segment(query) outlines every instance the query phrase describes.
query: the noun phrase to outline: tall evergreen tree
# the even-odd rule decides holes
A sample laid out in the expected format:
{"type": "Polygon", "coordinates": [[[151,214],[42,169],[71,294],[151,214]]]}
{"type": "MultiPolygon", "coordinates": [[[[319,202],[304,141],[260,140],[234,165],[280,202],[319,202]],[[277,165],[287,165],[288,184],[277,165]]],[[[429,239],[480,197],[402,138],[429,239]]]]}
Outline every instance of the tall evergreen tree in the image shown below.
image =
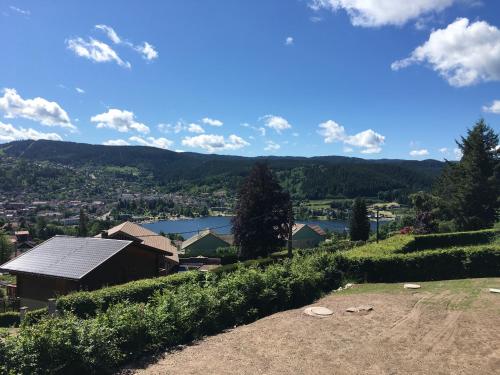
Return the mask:
{"type": "Polygon", "coordinates": [[[88,219],[86,214],[84,210],[82,209],[80,209],[79,217],[79,221],[78,236],[82,237],[86,237],[88,234],[88,219]]]}
{"type": "Polygon", "coordinates": [[[500,183],[500,156],[498,147],[499,137],[481,118],[473,128],[468,130],[467,137],[463,137],[457,144],[462,153],[462,159],[457,163],[448,163],[438,184],[437,192],[441,199],[444,215],[455,222],[457,227],[462,230],[473,230],[492,227],[496,220],[499,207],[500,183]]]}
{"type": "MultiPolygon", "coordinates": [[[[290,210],[291,206],[290,195],[282,189],[266,163],[258,162],[253,168],[239,191],[236,209],[236,215],[232,220],[233,227],[232,231],[235,238],[235,244],[240,247],[240,255],[244,258],[254,258],[260,256],[266,256],[285,244],[288,234],[290,210]]],[[[293,214],[290,222],[293,226],[293,214]]]]}
{"type": "Polygon", "coordinates": [[[0,264],[7,262],[10,258],[14,250],[14,248],[12,244],[11,244],[7,235],[0,233],[0,264]]]}
{"type": "Polygon", "coordinates": [[[349,229],[350,239],[354,241],[365,241],[368,239],[370,231],[370,222],[368,216],[368,212],[366,204],[364,200],[360,198],[356,198],[353,203],[349,223],[349,229]]]}

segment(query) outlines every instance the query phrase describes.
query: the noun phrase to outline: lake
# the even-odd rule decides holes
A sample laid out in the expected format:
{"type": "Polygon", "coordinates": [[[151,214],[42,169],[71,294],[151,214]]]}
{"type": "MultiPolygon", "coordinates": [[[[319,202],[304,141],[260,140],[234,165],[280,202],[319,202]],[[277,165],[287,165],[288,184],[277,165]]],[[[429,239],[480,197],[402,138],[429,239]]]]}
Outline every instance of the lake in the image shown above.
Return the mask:
{"type": "MultiPolygon", "coordinates": [[[[162,231],[166,233],[178,233],[182,234],[184,238],[189,238],[198,232],[207,228],[212,228],[216,233],[223,234],[227,234],[231,233],[231,217],[215,217],[209,217],[175,220],[165,220],[143,224],[143,226],[153,231],[158,232],[162,231]]],[[[342,220],[325,221],[323,220],[312,220],[308,221],[297,221],[297,223],[301,223],[317,225],[325,230],[327,229],[333,232],[343,232],[346,227],[346,222],[342,220]]],[[[376,222],[371,222],[372,230],[376,230],[376,222]]]]}

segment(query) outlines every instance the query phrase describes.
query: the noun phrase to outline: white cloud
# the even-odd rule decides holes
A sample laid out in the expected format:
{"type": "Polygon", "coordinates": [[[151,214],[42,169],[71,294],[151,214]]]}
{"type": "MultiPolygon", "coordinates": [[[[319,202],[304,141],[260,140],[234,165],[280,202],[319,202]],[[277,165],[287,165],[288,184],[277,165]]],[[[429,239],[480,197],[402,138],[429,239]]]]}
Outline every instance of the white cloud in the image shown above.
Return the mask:
{"type": "Polygon", "coordinates": [[[424,15],[440,12],[459,0],[413,0],[409,1],[399,0],[311,0],[310,7],[315,10],[324,9],[328,9],[332,11],[345,10],[349,15],[351,22],[354,26],[373,27],[388,25],[403,25],[411,20],[417,19],[424,15]]]}
{"type": "Polygon", "coordinates": [[[86,91],[78,87],[76,87],[75,90],[80,94],[84,94],[85,92],[86,91]]]}
{"type": "Polygon", "coordinates": [[[9,8],[13,11],[19,14],[27,17],[30,16],[31,12],[28,10],[22,9],[11,5],[9,8]]]}
{"type": "Polygon", "coordinates": [[[273,129],[279,134],[281,134],[284,130],[292,128],[292,127],[286,119],[282,117],[273,115],[266,115],[261,118],[265,121],[265,126],[273,129]]]}
{"type": "Polygon", "coordinates": [[[76,127],[72,124],[68,115],[64,109],[56,102],[51,102],[43,98],[39,97],[32,99],[24,99],[19,95],[15,89],[10,88],[6,88],[3,90],[4,94],[0,99],[0,108],[5,114],[5,118],[14,118],[19,117],[29,119],[40,123],[47,126],[57,126],[72,130],[76,130],[76,127]]]}
{"type": "Polygon", "coordinates": [[[187,129],[188,131],[188,132],[200,134],[205,132],[205,130],[199,125],[194,123],[190,123],[192,124],[189,124],[187,129]]]}
{"type": "Polygon", "coordinates": [[[349,153],[354,152],[354,149],[351,147],[344,146],[343,150],[345,153],[349,153]]]}
{"type": "Polygon", "coordinates": [[[77,38],[66,40],[67,48],[71,50],[78,56],[86,58],[95,62],[116,62],[120,66],[128,68],[132,68],[129,62],[122,60],[114,50],[107,44],[98,40],[91,38],[87,41],[79,37],[77,38]]]}
{"type": "Polygon", "coordinates": [[[299,133],[298,132],[294,132],[293,131],[292,136],[297,137],[299,136],[299,133]]]}
{"type": "Polygon", "coordinates": [[[223,125],[223,122],[219,120],[206,117],[202,119],[202,123],[212,126],[219,127],[223,125]]]}
{"type": "Polygon", "coordinates": [[[494,100],[492,104],[489,106],[483,106],[483,111],[495,114],[500,114],[500,100],[494,100]]]}
{"type": "Polygon", "coordinates": [[[10,124],[7,124],[0,122],[0,142],[9,142],[17,140],[35,140],[44,139],[51,140],[62,141],[62,137],[56,133],[43,133],[31,128],[26,129],[22,127],[17,128],[10,124]]]}
{"type": "Polygon", "coordinates": [[[120,44],[121,43],[121,39],[112,27],[106,25],[100,24],[99,25],[95,25],[95,27],[96,29],[104,31],[112,42],[116,44],[120,44]]]}
{"type": "Polygon", "coordinates": [[[91,117],[91,122],[97,123],[97,128],[109,128],[117,130],[120,132],[127,132],[133,130],[135,130],[141,133],[149,133],[150,131],[149,127],[142,123],[140,123],[135,120],[135,116],[133,112],[125,110],[113,109],[109,109],[108,112],[102,113],[91,117]]]}
{"type": "Polygon", "coordinates": [[[152,45],[147,42],[143,42],[143,44],[134,47],[135,50],[141,53],[143,58],[149,61],[153,60],[157,58],[158,58],[158,53],[155,49],[153,45],[152,45]]]}
{"type": "MultiPolygon", "coordinates": [[[[344,144],[361,148],[361,153],[366,154],[378,153],[382,150],[381,146],[385,143],[385,136],[382,135],[370,129],[361,132],[354,135],[348,135],[346,132],[344,127],[332,120],[329,120],[319,125],[318,133],[324,137],[324,142],[326,143],[343,142],[344,144]]],[[[346,148],[350,150],[350,147],[346,148]]]]}
{"type": "Polygon", "coordinates": [[[294,38],[290,36],[288,36],[285,40],[285,45],[290,46],[288,45],[293,45],[294,43],[294,38]]]}
{"type": "Polygon", "coordinates": [[[409,153],[410,156],[414,157],[425,156],[429,155],[429,151],[426,149],[417,149],[415,150],[411,150],[409,153]]]}
{"type": "Polygon", "coordinates": [[[121,44],[127,46],[140,53],[144,59],[150,61],[158,58],[158,53],[154,47],[154,46],[147,42],[143,42],[142,44],[136,45],[127,41],[123,40],[116,32],[112,27],[102,24],[98,24],[100,25],[95,25],[95,28],[104,32],[105,32],[109,39],[115,44],[121,44]]]}
{"type": "Polygon", "coordinates": [[[103,142],[103,145],[116,146],[125,146],[130,145],[128,142],[122,139],[116,139],[114,140],[110,140],[103,142]]]}
{"type": "Polygon", "coordinates": [[[453,152],[456,159],[459,160],[462,158],[463,154],[461,149],[459,148],[454,148],[453,152]]]}
{"type": "Polygon", "coordinates": [[[137,136],[133,136],[129,138],[129,141],[138,143],[145,146],[154,147],[164,149],[168,149],[172,146],[174,142],[166,138],[161,137],[159,138],[150,137],[144,138],[137,136]]]}
{"type": "Polygon", "coordinates": [[[272,141],[266,141],[266,147],[264,149],[265,151],[269,151],[273,152],[278,150],[282,147],[280,145],[272,141]]]}
{"type": "Polygon", "coordinates": [[[440,153],[447,154],[449,151],[450,150],[446,147],[442,147],[444,148],[441,148],[438,150],[440,153]]]}
{"type": "Polygon", "coordinates": [[[423,63],[428,64],[453,86],[460,87],[467,86],[483,82],[500,80],[500,29],[483,21],[471,22],[466,18],[459,18],[445,28],[433,31],[426,42],[414,50],[409,57],[394,62],[390,67],[394,70],[398,70],[414,64],[423,63]]]}
{"type": "Polygon", "coordinates": [[[190,137],[185,137],[182,141],[182,145],[194,148],[200,148],[206,150],[211,153],[219,151],[231,150],[235,150],[240,149],[249,145],[244,139],[236,135],[230,135],[227,140],[222,135],[206,134],[190,137]]]}
{"type": "Polygon", "coordinates": [[[157,125],[158,130],[164,133],[173,133],[177,134],[184,130],[185,128],[184,123],[183,125],[182,121],[178,121],[175,125],[161,123],[157,125]]]}

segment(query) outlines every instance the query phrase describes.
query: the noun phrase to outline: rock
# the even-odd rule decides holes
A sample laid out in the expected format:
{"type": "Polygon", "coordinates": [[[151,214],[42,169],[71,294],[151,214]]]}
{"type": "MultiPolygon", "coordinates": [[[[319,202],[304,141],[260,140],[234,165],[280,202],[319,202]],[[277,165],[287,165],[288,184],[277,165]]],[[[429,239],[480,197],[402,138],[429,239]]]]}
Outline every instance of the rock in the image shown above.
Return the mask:
{"type": "Polygon", "coordinates": [[[343,289],[344,288],[340,287],[335,291],[342,291],[343,289]]]}
{"type": "Polygon", "coordinates": [[[500,289],[491,288],[488,290],[492,293],[500,293],[500,289]]]}
{"type": "Polygon", "coordinates": [[[421,287],[420,285],[416,284],[404,284],[404,288],[407,289],[420,289],[421,287]]]}
{"type": "Polygon", "coordinates": [[[344,289],[346,289],[350,288],[354,286],[355,285],[351,283],[347,283],[344,287],[344,289]]]}
{"type": "Polygon", "coordinates": [[[359,306],[358,309],[360,311],[372,311],[373,309],[373,307],[368,305],[362,305],[364,306],[359,306]]]}
{"type": "Polygon", "coordinates": [[[359,308],[354,307],[350,307],[346,309],[346,312],[352,312],[352,313],[360,311],[357,309],[359,308]]]}

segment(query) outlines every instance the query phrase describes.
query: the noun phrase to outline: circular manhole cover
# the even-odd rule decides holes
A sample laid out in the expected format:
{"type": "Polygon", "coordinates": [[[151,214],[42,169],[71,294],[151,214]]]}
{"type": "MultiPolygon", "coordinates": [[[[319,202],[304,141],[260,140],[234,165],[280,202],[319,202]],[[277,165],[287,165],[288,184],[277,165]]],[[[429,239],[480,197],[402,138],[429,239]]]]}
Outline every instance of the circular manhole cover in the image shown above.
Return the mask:
{"type": "Polygon", "coordinates": [[[333,313],[334,312],[329,309],[324,307],[309,307],[304,310],[305,315],[306,314],[312,316],[320,317],[324,317],[332,315],[333,313]]]}

